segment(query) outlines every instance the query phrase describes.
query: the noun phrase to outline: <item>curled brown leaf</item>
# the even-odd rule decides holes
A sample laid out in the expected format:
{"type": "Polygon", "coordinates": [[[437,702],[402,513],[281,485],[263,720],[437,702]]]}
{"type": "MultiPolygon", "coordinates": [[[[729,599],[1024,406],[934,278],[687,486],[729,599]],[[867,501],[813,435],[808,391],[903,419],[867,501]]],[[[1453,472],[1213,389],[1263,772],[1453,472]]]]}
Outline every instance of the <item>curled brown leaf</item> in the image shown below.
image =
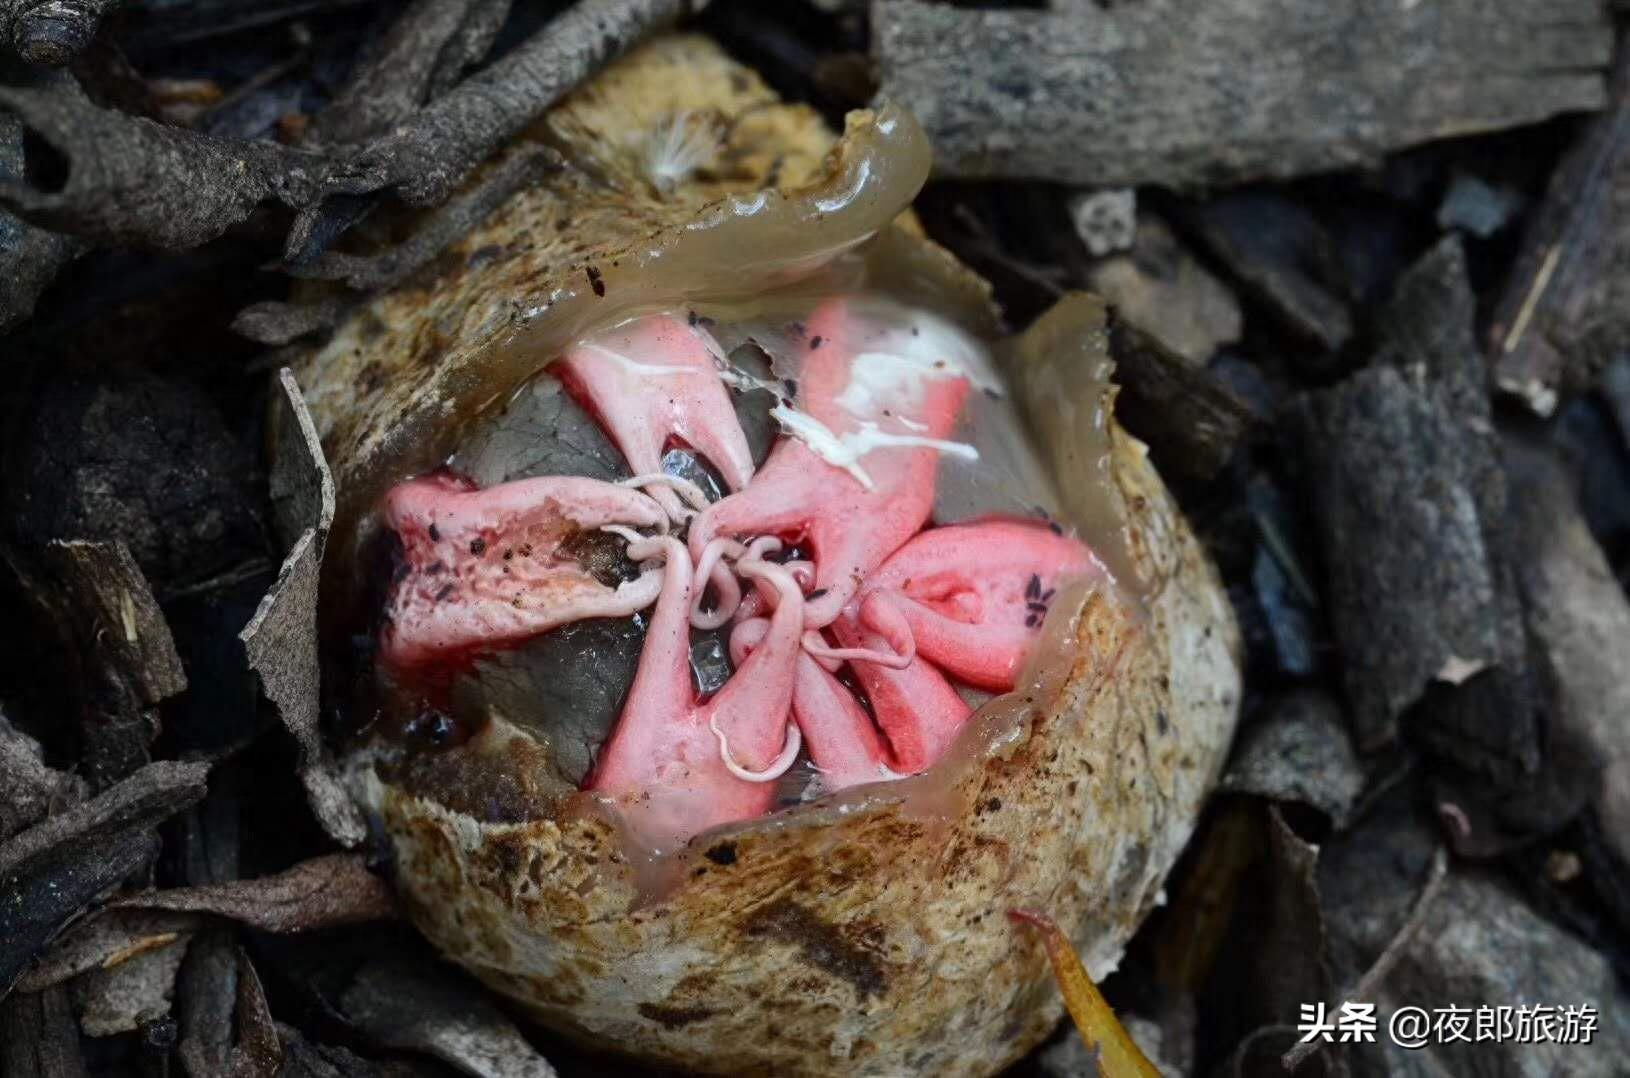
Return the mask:
{"type": "Polygon", "coordinates": [[[215,914],[265,931],[277,933],[302,932],[395,917],[395,904],[387,883],[368,870],[361,854],[335,854],[313,858],[272,876],[197,887],[148,892],[121,899],[115,908],[215,914]]]}

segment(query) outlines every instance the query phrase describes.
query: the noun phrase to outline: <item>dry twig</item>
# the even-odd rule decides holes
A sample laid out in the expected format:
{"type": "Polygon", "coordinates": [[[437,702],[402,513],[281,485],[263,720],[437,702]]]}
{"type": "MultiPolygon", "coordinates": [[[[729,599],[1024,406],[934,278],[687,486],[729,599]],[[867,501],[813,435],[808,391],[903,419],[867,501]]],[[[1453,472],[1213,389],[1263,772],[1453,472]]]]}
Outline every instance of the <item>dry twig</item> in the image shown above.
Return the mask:
{"type": "MultiPolygon", "coordinates": [[[[1339,1010],[1344,1004],[1368,1001],[1398,962],[1425,921],[1432,905],[1447,876],[1448,856],[1445,847],[1439,846],[1434,853],[1428,876],[1405,923],[1345,998],[1333,1004],[1331,1010],[1339,1010]]],[[[1292,1047],[1281,1059],[1286,1072],[1293,1072],[1322,1046],[1319,1040],[1306,1040],[1292,1047]]]]}

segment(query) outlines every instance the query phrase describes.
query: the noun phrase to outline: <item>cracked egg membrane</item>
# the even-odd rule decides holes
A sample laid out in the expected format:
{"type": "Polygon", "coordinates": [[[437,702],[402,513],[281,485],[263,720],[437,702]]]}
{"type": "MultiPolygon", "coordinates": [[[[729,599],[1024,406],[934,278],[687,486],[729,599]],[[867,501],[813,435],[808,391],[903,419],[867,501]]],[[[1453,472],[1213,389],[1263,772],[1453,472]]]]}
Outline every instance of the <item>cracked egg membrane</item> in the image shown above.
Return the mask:
{"type": "Polygon", "coordinates": [[[346,720],[348,782],[392,848],[394,881],[415,924],[438,948],[542,1024],[600,1048],[704,1073],[992,1075],[1048,1035],[1062,1012],[1043,952],[1003,916],[1015,906],[1044,910],[1069,932],[1095,977],[1107,974],[1152,906],[1225,756],[1239,697],[1239,634],[1214,571],[1137,443],[1114,424],[1102,305],[1087,295],[1068,296],[1021,335],[1001,340],[985,283],[920,234],[908,206],[929,173],[929,148],[912,117],[890,106],[853,114],[838,138],[807,108],[785,104],[704,38],[675,35],[636,50],[557,107],[525,136],[557,146],[568,166],[505,205],[420,278],[369,302],[296,367],[336,475],[340,505],[323,570],[329,701],[346,720]]]}

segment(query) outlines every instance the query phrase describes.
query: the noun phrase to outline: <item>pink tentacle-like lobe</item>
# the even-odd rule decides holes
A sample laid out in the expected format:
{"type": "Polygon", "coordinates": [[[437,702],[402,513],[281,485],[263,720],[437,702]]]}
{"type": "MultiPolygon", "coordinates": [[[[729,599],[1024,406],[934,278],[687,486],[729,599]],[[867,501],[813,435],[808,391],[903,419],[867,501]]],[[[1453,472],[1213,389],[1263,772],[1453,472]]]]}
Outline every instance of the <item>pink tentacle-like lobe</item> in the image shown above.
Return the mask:
{"type": "MultiPolygon", "coordinates": [[[[793,699],[794,718],[814,767],[822,774],[822,786],[830,790],[897,777],[892,753],[871,718],[849,690],[805,650],[798,658],[793,699]]],[[[763,639],[769,630],[769,619],[753,618],[737,623],[730,640],[732,660],[739,665],[763,639]]]]}
{"type": "Polygon", "coordinates": [[[676,539],[651,540],[666,556],[662,591],[650,624],[635,679],[614,732],[603,748],[587,787],[616,801],[636,831],[661,849],[671,849],[709,827],[762,814],[774,803],[774,784],[742,777],[741,772],[772,778],[787,766],[788,724],[803,621],[802,595],[794,580],[776,566],[744,557],[737,567],[744,575],[763,575],[778,583],[779,604],[760,641],[720,691],[703,704],[696,701],[689,666],[690,608],[695,578],[688,553],[676,539]]]}
{"type": "Polygon", "coordinates": [[[817,570],[806,610],[806,621],[812,628],[829,624],[849,601],[864,578],[926,523],[932,508],[940,453],[957,448],[946,442],[969,388],[969,379],[949,357],[934,358],[930,338],[909,338],[898,328],[870,319],[845,300],[832,300],[820,307],[807,322],[808,348],[800,374],[796,408],[777,411],[787,432],[747,488],[714,504],[692,523],[688,541],[695,558],[715,536],[774,535],[807,543],[817,570]]]}
{"type": "Polygon", "coordinates": [[[871,718],[849,690],[807,653],[799,662],[794,700],[794,714],[813,764],[821,772],[823,788],[832,790],[899,777],[898,762],[871,718]]]}
{"type": "Polygon", "coordinates": [[[1098,570],[1087,546],[1041,522],[994,520],[936,528],[919,534],[889,558],[861,587],[860,620],[867,629],[896,639],[903,629],[915,643],[916,653],[965,683],[997,692],[1011,689],[1036,639],[1052,598],[1064,580],[1098,570]]]}
{"type": "MultiPolygon", "coordinates": [[[[906,774],[920,772],[935,762],[954,739],[972,712],[953,685],[919,653],[917,659],[901,670],[870,662],[851,663],[851,670],[870,701],[876,723],[890,747],[893,770],[906,774]]],[[[869,630],[846,613],[830,627],[843,647],[888,651],[888,642],[879,634],[869,630]]],[[[816,749],[811,738],[811,755],[816,749]]]]}
{"type": "MultiPolygon", "coordinates": [[[[752,455],[709,347],[696,329],[670,314],[635,318],[574,346],[562,359],[559,368],[566,381],[586,399],[637,476],[660,472],[662,454],[674,440],[705,456],[732,490],[744,490],[753,475],[752,455]]],[[[649,491],[671,514],[683,513],[679,496],[672,490],[654,485],[649,491]]]]}
{"type": "Polygon", "coordinates": [[[1011,689],[1040,632],[1049,603],[1064,579],[1097,570],[1086,546],[1047,525],[1028,521],[996,520],[927,530],[909,541],[863,584],[856,602],[831,628],[847,652],[915,653],[904,668],[884,661],[851,661],[851,667],[872,705],[874,721],[835,677],[806,654],[800,665],[794,709],[809,751],[832,788],[923,770],[937,760],[965,723],[971,711],[941,671],[977,687],[998,691],[1011,689]]]}
{"type": "Polygon", "coordinates": [[[608,583],[595,576],[585,538],[605,543],[598,530],[609,523],[644,529],[665,523],[663,509],[639,491],[591,479],[572,477],[527,478],[480,491],[448,475],[429,475],[398,484],[384,497],[382,520],[401,540],[401,558],[387,602],[387,622],[380,639],[380,660],[388,666],[403,669],[465,651],[517,642],[578,619],[629,616],[654,602],[661,587],[660,573],[646,572],[631,580],[608,583]]]}

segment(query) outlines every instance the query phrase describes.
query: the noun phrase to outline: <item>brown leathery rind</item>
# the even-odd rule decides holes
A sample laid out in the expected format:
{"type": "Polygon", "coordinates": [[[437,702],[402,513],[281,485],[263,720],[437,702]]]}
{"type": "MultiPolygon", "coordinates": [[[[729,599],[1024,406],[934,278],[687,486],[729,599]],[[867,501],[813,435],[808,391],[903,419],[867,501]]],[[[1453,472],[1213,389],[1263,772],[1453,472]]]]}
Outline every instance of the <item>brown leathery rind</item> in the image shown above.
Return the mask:
{"type": "MultiPolygon", "coordinates": [[[[1054,669],[1033,691],[1013,735],[969,756],[942,797],[876,801],[844,815],[813,805],[703,839],[680,886],[643,903],[616,833],[600,816],[540,817],[527,776],[536,752],[518,750],[513,731],[490,729],[438,760],[436,779],[401,783],[365,749],[351,756],[350,785],[393,842],[397,888],[414,922],[445,953],[546,1024],[600,1047],[715,1074],[991,1075],[1047,1035],[1062,1011],[1042,949],[1003,916],[1017,905],[1047,911],[1071,933],[1095,977],[1105,975],[1152,906],[1227,752],[1239,697],[1239,631],[1213,568],[1135,439],[1114,429],[1111,498],[1126,513],[1129,554],[1143,580],[1141,609],[1108,590],[1088,596],[1075,619],[1057,602],[1047,630],[1072,633],[1070,670],[1054,669]],[[467,784],[504,792],[488,799],[453,796],[463,766],[467,784]]],[[[634,54],[551,117],[554,132],[579,132],[581,146],[619,146],[619,124],[644,122],[641,93],[702,102],[761,128],[736,175],[683,186],[668,203],[623,186],[616,196],[574,171],[514,199],[445,262],[456,268],[373,303],[300,369],[342,487],[365,481],[401,412],[460,404],[454,370],[477,361],[509,315],[492,316],[520,290],[546,290],[576,255],[595,259],[695,213],[708,197],[769,182],[783,139],[782,184],[816,176],[825,137],[812,113],[776,104],[755,77],[697,38],[668,38],[634,54]],[[552,224],[563,213],[584,228],[567,245],[552,224]],[[470,256],[497,244],[499,265],[470,256]],[[621,197],[639,208],[620,216],[611,209],[621,197]]],[[[598,167],[617,185],[620,151],[599,151],[598,167]]],[[[945,255],[903,232],[933,261],[945,255]]]]}

